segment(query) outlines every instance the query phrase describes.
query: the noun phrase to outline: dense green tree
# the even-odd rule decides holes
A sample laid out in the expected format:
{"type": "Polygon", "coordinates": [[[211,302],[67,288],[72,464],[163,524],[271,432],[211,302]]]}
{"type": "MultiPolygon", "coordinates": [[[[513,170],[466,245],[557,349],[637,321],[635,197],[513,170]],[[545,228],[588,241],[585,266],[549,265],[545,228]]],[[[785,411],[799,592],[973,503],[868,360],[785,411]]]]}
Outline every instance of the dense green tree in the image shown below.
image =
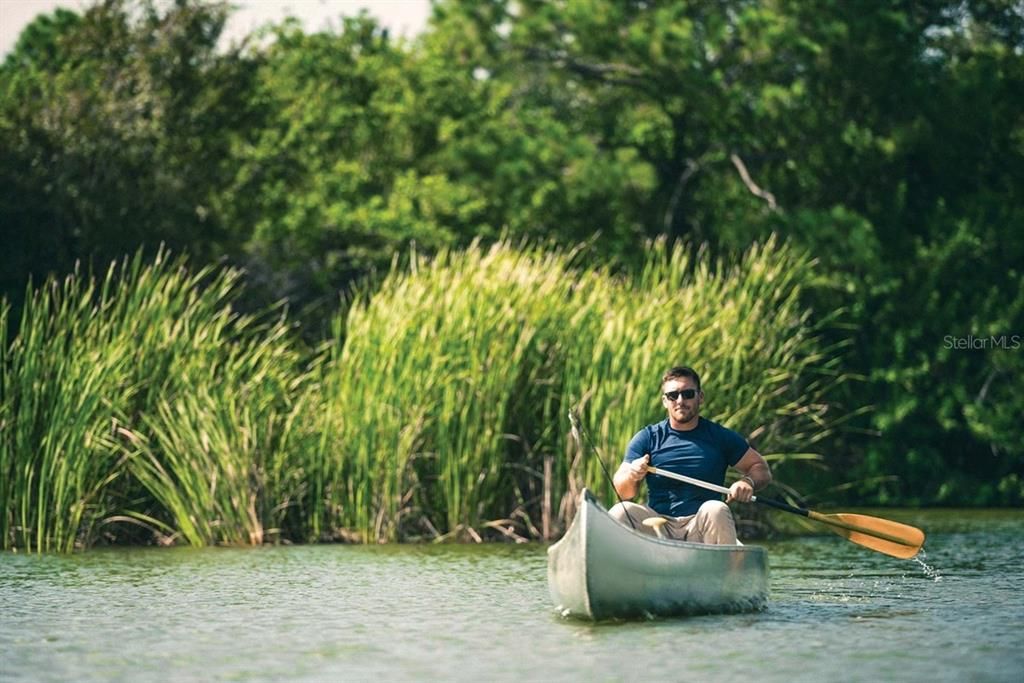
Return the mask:
{"type": "Polygon", "coordinates": [[[255,65],[238,50],[217,51],[228,5],[179,0],[173,3],[113,0],[93,5],[80,17],[63,10],[32,23],[0,70],[0,209],[3,213],[5,291],[23,289],[26,277],[66,271],[78,260],[102,264],[144,246],[153,252],[161,243],[206,260],[230,251],[232,229],[215,210],[214,199],[230,180],[229,152],[233,138],[245,135],[250,122],[249,86],[255,65]]]}
{"type": "Polygon", "coordinates": [[[806,481],[806,491],[852,480],[862,485],[845,489],[883,501],[1017,503],[1024,500],[1020,337],[1024,331],[1024,9],[1014,0],[768,0],[440,0],[427,33],[413,42],[397,41],[366,15],[340,20],[337,29],[309,34],[287,21],[246,45],[221,45],[227,5],[201,0],[105,0],[79,15],[61,10],[30,24],[0,70],[0,288],[16,297],[28,277],[68,270],[77,259],[99,262],[163,242],[205,261],[227,256],[246,267],[250,295],[259,301],[283,297],[296,306],[337,301],[338,292],[399,258],[500,236],[588,247],[587,256],[630,268],[647,238],[663,236],[727,255],[775,232],[818,257],[820,281],[808,294],[842,355],[844,372],[861,379],[831,398],[849,426],[831,444],[832,480],[806,481]]]}
{"type": "Polygon", "coordinates": [[[334,295],[350,281],[387,265],[414,245],[419,253],[504,235],[574,245],[602,232],[606,249],[636,248],[643,230],[637,218],[638,199],[653,185],[650,172],[628,149],[603,149],[561,101],[535,94],[529,86],[493,76],[486,66],[457,55],[462,27],[444,23],[414,46],[395,41],[369,17],[343,18],[337,30],[306,35],[292,22],[276,27],[261,70],[257,99],[270,115],[258,138],[237,148],[238,175],[225,200],[236,224],[251,224],[255,230],[246,247],[249,270],[273,289],[301,302],[334,295]]]}
{"type": "MultiPolygon", "coordinates": [[[[875,409],[865,426],[878,437],[856,442],[861,458],[852,462],[850,472],[868,479],[897,476],[881,489],[882,499],[931,502],[1020,502],[1024,495],[1015,473],[1024,461],[1019,428],[1008,427],[1007,415],[1024,415],[1024,403],[1016,396],[1021,352],[997,348],[978,351],[948,348],[947,337],[1013,335],[1023,328],[1020,263],[1024,263],[1024,150],[1021,111],[1024,106],[1024,38],[1020,5],[990,2],[898,4],[867,13],[855,4],[836,3],[832,24],[844,41],[818,39],[826,65],[809,88],[830,126],[818,125],[814,132],[833,153],[815,172],[819,206],[839,206],[859,217],[870,230],[873,256],[855,279],[845,265],[858,255],[820,245],[837,282],[851,292],[852,321],[859,326],[849,364],[870,380],[863,388],[875,409]]],[[[807,14],[803,20],[811,36],[820,14],[807,14]]]]}
{"type": "Polygon", "coordinates": [[[636,260],[644,236],[651,233],[644,224],[650,194],[656,187],[655,171],[628,142],[603,137],[596,105],[572,83],[568,84],[542,70],[527,68],[507,44],[500,4],[442,3],[435,7],[434,29],[425,36],[422,46],[430,62],[457,65],[457,82],[481,98],[478,109],[461,112],[444,123],[444,143],[433,160],[448,176],[480,189],[486,203],[487,224],[504,230],[513,236],[572,245],[593,241],[595,253],[606,259],[636,260]]]}
{"type": "Polygon", "coordinates": [[[3,66],[7,69],[32,69],[55,73],[67,59],[69,55],[61,48],[61,39],[81,24],[81,15],[66,9],[58,8],[51,14],[40,14],[22,30],[12,51],[5,57],[3,66]]]}
{"type": "Polygon", "coordinates": [[[338,30],[306,35],[295,22],[286,22],[273,30],[273,39],[265,53],[253,97],[265,113],[266,123],[252,139],[240,139],[233,152],[237,169],[231,186],[221,199],[223,209],[233,224],[251,226],[252,231],[245,243],[246,262],[254,280],[300,303],[335,294],[353,280],[390,263],[395,255],[407,251],[411,243],[427,251],[470,239],[480,228],[478,191],[433,170],[424,160],[437,145],[438,123],[445,114],[423,100],[432,94],[422,83],[425,75],[409,52],[366,16],[344,18],[338,30]]]}
{"type": "MultiPolygon", "coordinates": [[[[436,8],[437,31],[453,55],[520,87],[517,100],[528,112],[546,108],[559,123],[582,131],[594,145],[647,165],[655,180],[643,193],[638,221],[649,235],[668,234],[731,252],[774,230],[811,249],[822,260],[823,283],[813,297],[820,311],[845,311],[834,336],[849,339],[846,370],[865,379],[851,394],[833,397],[849,411],[868,408],[835,447],[849,457],[833,457],[839,481],[862,480],[883,500],[1010,502],[1024,499],[1016,472],[1024,460],[1017,422],[1024,409],[1015,389],[1021,354],[1000,349],[971,353],[945,348],[946,335],[1013,334],[1021,330],[1022,182],[1023,13],[1018,3],[993,1],[868,3],[804,0],[657,3],[603,0],[453,2],[436,8]]],[[[599,213],[591,228],[608,229],[599,213]]]]}

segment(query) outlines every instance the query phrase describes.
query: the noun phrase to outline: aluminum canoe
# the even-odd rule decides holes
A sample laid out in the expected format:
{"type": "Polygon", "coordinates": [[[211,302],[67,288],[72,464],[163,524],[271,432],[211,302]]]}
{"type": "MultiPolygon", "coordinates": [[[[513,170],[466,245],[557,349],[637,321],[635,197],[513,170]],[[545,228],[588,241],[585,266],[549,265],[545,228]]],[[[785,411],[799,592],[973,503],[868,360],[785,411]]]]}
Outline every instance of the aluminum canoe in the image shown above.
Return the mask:
{"type": "Polygon", "coordinates": [[[564,537],[548,549],[548,585],[552,599],[561,615],[593,620],[640,617],[750,611],[764,608],[768,593],[768,565],[766,549],[755,546],[712,545],[656,538],[634,530],[614,520],[589,491],[581,491],[576,517],[564,537]]]}

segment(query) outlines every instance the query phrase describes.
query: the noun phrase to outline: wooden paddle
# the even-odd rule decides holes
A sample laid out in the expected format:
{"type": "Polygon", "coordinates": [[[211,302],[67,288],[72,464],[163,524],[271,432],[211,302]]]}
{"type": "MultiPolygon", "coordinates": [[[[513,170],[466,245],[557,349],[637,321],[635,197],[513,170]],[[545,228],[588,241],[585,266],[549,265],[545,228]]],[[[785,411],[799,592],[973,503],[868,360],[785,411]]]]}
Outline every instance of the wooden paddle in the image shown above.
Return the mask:
{"type": "MultiPolygon", "coordinates": [[[[848,513],[825,514],[794,506],[774,500],[755,497],[750,500],[764,505],[803,516],[828,525],[832,531],[857,544],[891,556],[903,559],[913,558],[920,551],[925,539],[923,531],[912,526],[880,518],[864,515],[848,513]]],[[[720,486],[651,466],[647,466],[647,472],[687,483],[723,494],[729,494],[729,488],[720,486]]]]}

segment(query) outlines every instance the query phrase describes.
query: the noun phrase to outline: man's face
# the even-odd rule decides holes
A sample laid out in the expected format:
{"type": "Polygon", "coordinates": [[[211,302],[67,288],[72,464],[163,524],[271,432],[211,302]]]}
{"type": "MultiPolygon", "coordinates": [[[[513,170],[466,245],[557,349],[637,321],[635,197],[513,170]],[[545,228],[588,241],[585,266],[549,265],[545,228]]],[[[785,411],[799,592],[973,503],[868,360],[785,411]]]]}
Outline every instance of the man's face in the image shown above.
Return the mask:
{"type": "Polygon", "coordinates": [[[703,394],[697,389],[697,385],[692,378],[683,377],[669,380],[662,385],[662,401],[672,421],[682,424],[688,423],[696,419],[699,415],[703,394]],[[676,396],[674,400],[669,396],[676,396]]]}

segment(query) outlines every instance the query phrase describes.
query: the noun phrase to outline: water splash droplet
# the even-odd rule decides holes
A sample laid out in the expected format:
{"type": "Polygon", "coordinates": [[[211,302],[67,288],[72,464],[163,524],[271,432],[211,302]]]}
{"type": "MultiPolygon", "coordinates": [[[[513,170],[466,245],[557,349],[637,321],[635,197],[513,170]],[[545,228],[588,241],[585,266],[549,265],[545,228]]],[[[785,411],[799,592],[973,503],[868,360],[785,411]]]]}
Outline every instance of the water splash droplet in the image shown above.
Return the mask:
{"type": "Polygon", "coordinates": [[[924,561],[927,556],[923,548],[922,548],[917,555],[913,558],[921,567],[925,575],[936,582],[941,581],[942,576],[937,569],[924,561]]]}

